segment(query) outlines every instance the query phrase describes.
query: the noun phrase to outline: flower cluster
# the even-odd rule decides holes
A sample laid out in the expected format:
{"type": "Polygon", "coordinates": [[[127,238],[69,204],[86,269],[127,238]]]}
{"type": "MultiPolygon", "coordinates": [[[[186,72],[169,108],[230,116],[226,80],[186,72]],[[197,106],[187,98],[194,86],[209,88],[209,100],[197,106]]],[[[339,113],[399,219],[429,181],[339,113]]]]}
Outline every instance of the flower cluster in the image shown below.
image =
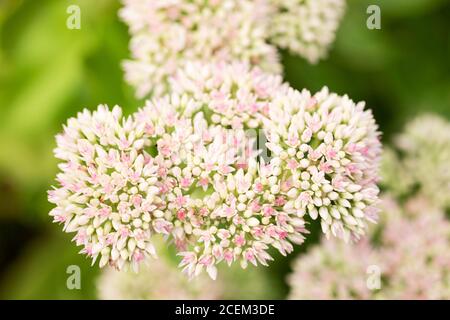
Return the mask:
{"type": "Polygon", "coordinates": [[[369,299],[372,295],[366,284],[366,270],[368,266],[373,264],[377,261],[374,256],[370,247],[365,240],[355,246],[351,246],[340,243],[328,241],[323,241],[320,245],[313,248],[304,256],[297,258],[293,267],[293,273],[289,275],[288,280],[290,287],[289,299],[301,300],[318,299],[322,300],[337,299],[369,299]]]}
{"type": "Polygon", "coordinates": [[[205,270],[214,279],[217,274],[217,264],[223,261],[230,265],[236,262],[244,268],[249,264],[266,265],[272,258],[267,251],[271,246],[285,256],[293,250],[293,245],[302,243],[307,232],[305,217],[320,218],[323,231],[347,241],[357,239],[363,234],[367,222],[376,220],[378,161],[381,148],[376,125],[370,111],[365,111],[363,102],[356,104],[348,98],[329,93],[326,88],[314,95],[307,91],[299,92],[282,83],[280,76],[266,74],[246,64],[193,64],[177,72],[172,79],[173,94],[151,100],[130,118],[123,119],[117,106],[111,111],[101,106],[94,114],[86,111],[68,122],[63,134],[57,138],[56,156],[64,161],[58,179],[60,187],[50,192],[49,199],[57,206],[51,213],[55,220],[64,223],[66,232],[77,232],[76,243],[85,247],[83,251],[94,258],[101,254],[101,267],[108,262],[119,269],[131,265],[136,270],[138,262],[155,252],[150,240],[152,234],[164,234],[169,241],[174,243],[182,259],[180,265],[191,278],[205,270]]]}
{"type": "Polygon", "coordinates": [[[391,199],[385,199],[383,225],[372,234],[372,243],[365,241],[353,246],[346,246],[341,243],[332,243],[328,241],[315,248],[305,256],[301,257],[295,262],[294,269],[288,280],[291,287],[290,299],[450,299],[450,254],[448,250],[450,243],[450,223],[441,212],[423,198],[412,198],[403,210],[391,199]],[[371,287],[368,281],[371,276],[379,277],[380,286],[371,287]]]}
{"type": "Polygon", "coordinates": [[[383,179],[386,186],[403,196],[411,194],[418,189],[436,204],[443,208],[450,208],[450,168],[448,164],[450,163],[450,123],[446,120],[436,115],[422,115],[415,119],[406,126],[404,133],[398,136],[395,142],[396,150],[391,150],[385,156],[383,163],[383,179]]]}
{"type": "Polygon", "coordinates": [[[220,298],[220,289],[217,284],[207,277],[199,277],[191,281],[181,274],[176,267],[171,265],[160,258],[160,259],[149,261],[138,273],[130,272],[120,272],[112,268],[107,268],[101,275],[98,282],[98,293],[100,299],[109,300],[129,300],[140,299],[147,300],[170,299],[181,300],[206,299],[210,300],[220,298]]]}
{"type": "Polygon", "coordinates": [[[217,62],[225,62],[238,61],[247,62],[260,67],[267,71],[279,73],[281,69],[275,47],[267,43],[265,38],[267,21],[266,17],[271,8],[266,0],[228,0],[224,1],[210,0],[123,0],[125,6],[120,12],[120,16],[128,25],[132,38],[130,45],[132,59],[124,63],[125,75],[126,80],[136,88],[137,97],[144,97],[149,95],[158,96],[169,91],[168,79],[188,61],[217,62]]]}
{"type": "Polygon", "coordinates": [[[268,116],[269,106],[276,95],[283,95],[289,88],[288,84],[283,83],[281,76],[268,74],[257,67],[252,67],[245,63],[222,63],[211,64],[187,63],[186,67],[177,71],[170,81],[172,92],[180,95],[184,94],[201,103],[203,108],[207,108],[211,124],[218,125],[231,129],[260,129],[263,116],[268,116]]]}
{"type": "Polygon", "coordinates": [[[345,0],[270,0],[277,9],[277,13],[273,15],[270,29],[268,29],[272,43],[293,53],[302,56],[311,63],[316,63],[321,59],[325,57],[331,44],[335,40],[335,35],[345,11],[345,0]]]}
{"type": "Polygon", "coordinates": [[[150,155],[143,150],[145,142],[143,138],[144,132],[140,130],[132,118],[123,118],[121,109],[117,106],[110,111],[107,106],[100,105],[96,111],[92,112],[86,110],[78,114],[78,117],[69,119],[63,133],[58,135],[55,156],[63,162],[59,166],[61,171],[57,176],[57,181],[60,187],[49,191],[49,201],[57,206],[49,212],[56,222],[63,223],[65,232],[76,233],[74,239],[77,245],[83,246],[82,252],[94,260],[100,257],[100,267],[108,263],[120,269],[125,266],[131,266],[136,270],[139,263],[149,256],[155,256],[155,250],[150,238],[154,232],[162,233],[164,223],[155,210],[160,206],[159,190],[157,186],[158,168],[150,155]]]}
{"type": "Polygon", "coordinates": [[[123,0],[124,6],[120,12],[121,19],[128,25],[132,38],[130,43],[131,59],[124,62],[125,78],[136,90],[136,94],[140,99],[147,96],[158,97],[171,91],[170,80],[177,70],[184,67],[189,62],[209,63],[214,62],[231,62],[236,61],[248,63],[275,74],[281,73],[276,46],[287,49],[306,58],[309,62],[314,63],[325,56],[330,45],[334,41],[335,33],[345,9],[345,0],[179,0],[178,0],[123,0]]]}
{"type": "MultiPolygon", "coordinates": [[[[175,263],[167,256],[160,255],[158,259],[146,260],[144,266],[140,269],[138,273],[132,272],[121,272],[111,268],[107,268],[103,270],[97,282],[97,289],[99,298],[106,300],[123,300],[140,299],[147,300],[170,299],[218,299],[222,297],[224,289],[221,282],[214,282],[204,275],[198,277],[190,281],[183,275],[178,270],[175,263]]],[[[158,249],[162,247],[161,241],[156,240],[155,245],[158,249]]]]}
{"type": "Polygon", "coordinates": [[[294,208],[303,215],[307,214],[314,220],[320,217],[322,229],[327,236],[332,235],[342,238],[346,241],[359,239],[366,227],[366,221],[375,222],[377,215],[378,188],[376,184],[378,179],[378,164],[381,153],[381,145],[376,125],[370,110],[364,110],[364,102],[356,104],[346,96],[338,96],[324,88],[313,96],[306,89],[301,92],[289,88],[286,94],[275,99],[264,122],[264,127],[268,140],[267,146],[272,154],[271,163],[280,168],[281,185],[279,190],[287,197],[285,208],[294,208]]]}
{"type": "MultiPolygon", "coordinates": [[[[203,274],[196,278],[190,280],[180,273],[176,266],[176,262],[170,251],[161,254],[157,260],[147,260],[138,273],[128,272],[120,272],[112,268],[106,268],[102,270],[97,282],[98,297],[105,300],[140,299],[148,300],[163,299],[254,299],[262,299],[276,296],[276,292],[270,286],[270,280],[265,275],[265,269],[254,268],[251,272],[247,272],[238,267],[228,268],[223,268],[217,280],[213,281],[203,274]]],[[[155,239],[155,245],[157,249],[163,249],[164,244],[162,239],[155,239]]]]}

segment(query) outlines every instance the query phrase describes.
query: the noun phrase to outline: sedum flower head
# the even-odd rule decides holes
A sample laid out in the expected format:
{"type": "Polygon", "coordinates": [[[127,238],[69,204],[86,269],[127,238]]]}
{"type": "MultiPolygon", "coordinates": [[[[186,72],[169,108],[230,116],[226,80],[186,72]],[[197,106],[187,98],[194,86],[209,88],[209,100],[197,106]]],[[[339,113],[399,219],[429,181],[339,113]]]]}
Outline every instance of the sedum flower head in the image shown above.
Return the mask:
{"type": "Polygon", "coordinates": [[[293,250],[293,245],[302,243],[307,232],[305,218],[320,219],[324,233],[349,240],[358,239],[364,232],[366,222],[376,220],[377,185],[377,166],[380,149],[377,127],[370,111],[365,111],[363,103],[355,104],[348,98],[329,93],[326,88],[313,96],[307,91],[299,92],[282,83],[280,76],[266,74],[244,63],[202,65],[190,62],[172,78],[173,94],[151,100],[131,118],[122,120],[119,108],[109,111],[103,107],[93,114],[86,112],[71,120],[58,140],[57,157],[65,161],[61,166],[63,172],[57,177],[61,187],[50,193],[50,201],[58,205],[52,212],[56,220],[64,221],[66,230],[81,232],[81,242],[94,258],[101,252],[101,266],[109,262],[120,269],[131,262],[133,266],[155,250],[150,245],[150,235],[161,232],[174,244],[182,258],[180,265],[191,278],[204,270],[214,279],[217,275],[217,264],[266,265],[274,258],[267,252],[273,247],[285,256],[293,250]],[[102,216],[103,207],[110,210],[102,216]]]}
{"type": "Polygon", "coordinates": [[[288,279],[291,288],[290,299],[450,299],[450,256],[448,249],[450,242],[450,224],[443,214],[422,198],[417,200],[413,198],[414,204],[408,204],[401,210],[395,202],[389,201],[384,210],[383,225],[372,236],[372,243],[366,242],[359,243],[355,246],[345,246],[341,243],[331,243],[327,241],[296,261],[293,272],[288,279]],[[380,271],[381,287],[371,289],[367,284],[374,271],[378,273],[373,267],[380,271]]]}
{"type": "Polygon", "coordinates": [[[319,245],[313,248],[304,256],[300,256],[295,262],[293,266],[293,273],[289,275],[288,280],[290,287],[289,299],[302,300],[321,299],[319,300],[342,299],[367,299],[371,298],[371,294],[366,285],[366,281],[367,275],[366,270],[368,266],[376,262],[375,257],[369,245],[364,241],[352,246],[337,242],[326,240],[319,245]]]}
{"type": "Polygon", "coordinates": [[[381,181],[382,186],[388,189],[390,193],[399,197],[410,194],[414,184],[413,180],[412,175],[408,173],[397,152],[394,148],[386,146],[384,149],[381,162],[381,174],[382,178],[381,181]]]}
{"type": "Polygon", "coordinates": [[[374,222],[378,213],[376,207],[379,191],[376,184],[378,179],[378,166],[381,150],[377,126],[370,110],[365,110],[363,101],[356,104],[346,96],[338,96],[324,88],[313,96],[306,90],[300,92],[292,89],[275,99],[264,122],[264,127],[268,141],[267,146],[272,154],[271,163],[279,168],[278,177],[281,182],[280,192],[287,197],[284,208],[297,211],[300,216],[308,215],[314,220],[320,218],[323,232],[328,236],[332,235],[342,238],[346,241],[357,239],[364,234],[367,221],[374,222]]]}
{"type": "Polygon", "coordinates": [[[270,39],[272,43],[295,54],[302,56],[311,63],[316,63],[327,55],[328,50],[335,38],[335,35],[345,11],[345,0],[270,0],[278,12],[272,15],[271,26],[269,29],[270,39]]]}
{"type": "Polygon", "coordinates": [[[63,161],[58,165],[61,171],[57,176],[58,186],[49,192],[49,201],[57,206],[50,212],[55,222],[62,223],[66,232],[75,234],[74,240],[77,245],[83,246],[82,252],[93,259],[93,263],[99,257],[101,267],[108,263],[119,269],[131,267],[136,270],[139,263],[149,256],[155,256],[155,251],[150,238],[154,232],[163,233],[161,226],[166,222],[154,213],[161,205],[161,200],[158,196],[159,190],[156,186],[158,179],[157,166],[152,157],[143,150],[145,143],[144,134],[131,118],[123,118],[121,108],[116,106],[110,111],[107,106],[100,105],[96,111],[92,112],[85,110],[79,113],[77,117],[69,119],[62,133],[57,136],[57,146],[54,156],[63,161]]]}
{"type": "MultiPolygon", "coordinates": [[[[97,290],[99,298],[105,300],[132,300],[136,299],[148,300],[171,299],[177,300],[212,299],[219,299],[222,295],[224,290],[223,283],[218,281],[214,282],[204,275],[198,277],[190,281],[184,275],[180,273],[174,262],[170,258],[170,256],[161,254],[158,259],[147,260],[138,273],[130,272],[120,272],[112,268],[107,268],[102,271],[97,281],[97,290]]],[[[155,240],[158,249],[163,249],[163,242],[155,240]]]]}
{"type": "MultiPolygon", "coordinates": [[[[397,137],[395,144],[400,154],[399,161],[401,165],[407,173],[404,178],[399,176],[399,172],[395,175],[390,174],[394,187],[403,181],[408,185],[409,193],[411,193],[416,186],[435,203],[444,208],[450,206],[450,124],[447,120],[436,115],[432,115],[428,114],[417,117],[407,125],[404,132],[397,137]]],[[[386,172],[396,162],[386,163],[386,172]]]]}
{"type": "Polygon", "coordinates": [[[185,300],[206,299],[210,300],[219,298],[218,293],[217,282],[210,283],[212,280],[206,277],[199,277],[190,281],[174,266],[169,265],[160,259],[150,261],[140,269],[138,273],[130,272],[121,272],[109,267],[103,271],[98,281],[98,294],[100,299],[105,300],[158,300],[162,299],[185,300]]]}
{"type": "Polygon", "coordinates": [[[388,278],[389,292],[381,292],[380,297],[385,298],[408,299],[450,299],[450,255],[448,251],[450,243],[450,224],[441,212],[430,207],[421,210],[420,214],[411,220],[404,218],[395,218],[387,224],[383,233],[383,246],[380,251],[380,255],[384,261],[383,269],[388,278]]]}
{"type": "Polygon", "coordinates": [[[120,12],[120,16],[128,25],[132,38],[130,44],[132,58],[124,63],[125,75],[126,80],[136,88],[136,95],[141,98],[150,95],[159,96],[169,91],[168,80],[174,73],[188,61],[223,61],[230,62],[235,60],[247,62],[259,66],[268,71],[279,73],[281,69],[277,56],[276,48],[266,42],[265,36],[267,23],[267,14],[271,10],[266,0],[228,0],[224,1],[210,0],[206,1],[202,0],[123,0],[125,6],[120,12]]]}
{"type": "MultiPolygon", "coordinates": [[[[146,300],[157,299],[260,299],[274,297],[274,291],[264,269],[254,268],[246,272],[239,267],[223,268],[217,280],[213,281],[204,274],[194,279],[189,280],[179,271],[169,249],[165,254],[161,254],[157,260],[147,260],[138,273],[126,272],[120,272],[112,268],[103,269],[97,281],[97,293],[99,298],[107,300],[142,299],[146,300]]],[[[164,243],[155,238],[155,244],[159,252],[163,250],[164,243]]]]}

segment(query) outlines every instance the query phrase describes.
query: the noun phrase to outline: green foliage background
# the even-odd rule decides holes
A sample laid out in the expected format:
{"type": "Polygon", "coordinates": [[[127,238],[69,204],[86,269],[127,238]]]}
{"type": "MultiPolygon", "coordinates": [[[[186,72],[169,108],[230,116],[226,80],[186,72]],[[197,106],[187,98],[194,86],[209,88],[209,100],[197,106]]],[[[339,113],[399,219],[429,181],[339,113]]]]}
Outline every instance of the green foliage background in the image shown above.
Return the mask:
{"type": "MultiPolygon", "coordinates": [[[[54,136],[68,117],[73,116],[84,107],[94,109],[100,103],[121,105],[128,114],[134,111],[143,103],[134,98],[132,89],[124,83],[120,62],[128,56],[127,44],[129,39],[126,26],[116,17],[120,2],[113,0],[0,0],[0,298],[17,299],[83,299],[96,297],[95,280],[99,268],[90,266],[89,261],[77,254],[78,250],[70,241],[72,236],[62,234],[59,227],[52,224],[47,214],[51,207],[46,198],[46,192],[52,184],[57,168],[51,151],[55,147],[54,136]],[[75,264],[82,268],[82,290],[67,290],[66,285],[66,267],[75,264]],[[81,30],[70,30],[66,28],[67,8],[71,3],[81,7],[81,30]]],[[[329,59],[313,66],[300,58],[283,53],[286,80],[296,87],[317,91],[324,85],[341,94],[346,93],[355,100],[365,100],[373,110],[383,133],[383,141],[388,144],[393,134],[400,131],[407,120],[422,112],[436,112],[450,119],[450,0],[348,0],[348,9],[329,59]],[[379,4],[382,14],[382,30],[368,30],[366,26],[367,8],[371,4],[379,4]]],[[[283,298],[286,294],[285,278],[293,256],[287,259],[279,259],[263,272],[268,281],[265,298],[283,298]]],[[[246,277],[240,273],[235,280],[245,286],[246,277]]],[[[317,234],[308,243],[317,242],[317,234]]],[[[308,244],[295,253],[307,250],[308,244]]]]}

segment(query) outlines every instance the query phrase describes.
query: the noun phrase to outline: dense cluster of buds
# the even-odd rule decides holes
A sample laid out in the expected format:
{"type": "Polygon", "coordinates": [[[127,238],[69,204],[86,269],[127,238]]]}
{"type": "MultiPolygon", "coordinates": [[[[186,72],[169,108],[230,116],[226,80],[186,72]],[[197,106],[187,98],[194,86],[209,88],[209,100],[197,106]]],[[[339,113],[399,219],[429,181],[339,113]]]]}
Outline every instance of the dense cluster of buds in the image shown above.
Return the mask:
{"type": "Polygon", "coordinates": [[[178,270],[176,257],[170,254],[172,250],[164,250],[164,241],[159,237],[155,237],[154,241],[156,249],[161,253],[157,260],[147,259],[138,272],[125,272],[109,268],[103,268],[97,282],[98,297],[105,300],[140,299],[148,300],[163,299],[262,299],[277,297],[277,291],[271,287],[270,278],[266,278],[267,269],[255,268],[244,270],[237,266],[229,268],[225,266],[221,269],[216,281],[211,280],[205,273],[194,279],[189,279],[178,270]]]}
{"type": "Polygon", "coordinates": [[[448,299],[450,295],[450,256],[447,249],[450,243],[450,223],[443,213],[423,197],[419,196],[409,200],[403,209],[390,197],[383,198],[383,213],[381,217],[381,225],[373,230],[371,238],[361,242],[354,246],[346,246],[341,243],[325,241],[297,260],[294,265],[294,270],[288,281],[291,287],[290,298],[295,299],[448,299]],[[379,279],[369,279],[376,276],[379,279]]]}
{"type": "Polygon", "coordinates": [[[49,191],[49,201],[57,205],[50,213],[54,220],[64,224],[64,231],[76,234],[75,238],[76,244],[84,247],[82,252],[91,257],[95,261],[100,256],[100,267],[109,263],[120,269],[127,263],[136,270],[139,263],[147,257],[155,255],[155,250],[150,240],[153,233],[161,231],[164,227],[164,221],[157,217],[154,210],[158,205],[158,168],[151,156],[143,150],[145,142],[142,132],[131,117],[123,118],[121,109],[117,106],[110,111],[107,106],[100,105],[97,110],[92,113],[86,110],[78,114],[77,118],[69,119],[63,133],[58,135],[55,156],[63,162],[59,166],[61,172],[56,176],[59,187],[49,191]]]}
{"type": "Polygon", "coordinates": [[[445,119],[436,115],[422,115],[408,123],[403,133],[398,136],[395,141],[395,145],[393,149],[388,149],[384,156],[383,163],[383,177],[384,183],[387,187],[398,195],[403,197],[412,195],[418,190],[424,194],[437,205],[443,208],[450,208],[450,123],[445,119]]]}
{"type": "MultiPolygon", "coordinates": [[[[102,272],[97,282],[98,298],[105,300],[137,300],[182,299],[219,299],[223,297],[226,282],[220,281],[214,282],[205,275],[201,275],[195,279],[190,280],[180,273],[174,260],[168,255],[161,254],[158,259],[146,259],[143,265],[137,273],[128,271],[128,272],[119,271],[112,268],[105,268],[102,272]]],[[[162,239],[155,239],[155,247],[162,250],[163,244],[162,239]]]]}
{"type": "Polygon", "coordinates": [[[345,12],[346,0],[268,0],[276,7],[276,13],[272,15],[269,33],[271,43],[288,50],[293,54],[297,54],[305,58],[311,63],[316,63],[327,55],[330,46],[333,42],[341,20],[345,12]]]}
{"type": "Polygon", "coordinates": [[[314,63],[325,56],[333,40],[345,8],[344,0],[184,0],[123,0],[124,7],[120,10],[120,17],[129,26],[131,59],[124,62],[125,78],[136,90],[136,95],[140,98],[149,96],[156,97],[171,92],[170,79],[178,70],[193,62],[207,63],[214,62],[245,62],[271,73],[280,74],[282,69],[279,60],[276,46],[287,49],[306,58],[310,62],[314,63]]]}
{"type": "Polygon", "coordinates": [[[130,272],[121,272],[111,268],[107,268],[101,275],[98,282],[98,294],[100,299],[107,300],[131,300],[140,299],[147,300],[170,299],[178,300],[185,299],[189,300],[196,299],[219,299],[221,291],[217,283],[212,282],[212,280],[205,276],[199,277],[191,281],[179,272],[177,268],[164,260],[160,259],[149,261],[138,273],[130,272]]]}
{"type": "Polygon", "coordinates": [[[366,222],[376,220],[377,164],[381,148],[376,125],[370,111],[364,110],[364,103],[356,104],[348,98],[329,93],[326,88],[314,95],[307,91],[299,92],[282,83],[280,76],[267,74],[246,64],[232,64],[190,64],[172,78],[173,94],[151,100],[131,117],[123,119],[118,106],[111,111],[101,105],[94,113],[86,111],[71,119],[57,140],[56,156],[63,161],[58,179],[59,187],[50,192],[49,200],[57,205],[50,214],[59,222],[64,222],[66,232],[76,232],[76,243],[84,246],[83,251],[94,258],[101,255],[100,266],[109,263],[119,269],[130,265],[136,269],[139,262],[155,253],[150,239],[153,233],[164,234],[177,248],[182,259],[180,265],[191,278],[205,270],[214,279],[217,273],[216,264],[223,261],[230,265],[237,261],[244,269],[249,263],[266,265],[272,258],[267,251],[272,246],[285,256],[293,250],[293,244],[301,244],[307,231],[305,217],[320,218],[324,233],[349,240],[358,239],[364,232],[366,222]]]}
{"type": "Polygon", "coordinates": [[[356,104],[346,96],[341,97],[325,88],[313,96],[306,89],[301,92],[289,88],[286,94],[275,99],[267,117],[264,121],[264,129],[267,133],[268,142],[267,146],[272,154],[272,163],[277,165],[281,172],[281,190],[288,200],[284,208],[294,208],[303,214],[307,214],[314,220],[320,217],[322,229],[327,236],[332,235],[342,238],[346,241],[359,239],[364,233],[367,221],[375,222],[377,215],[377,198],[379,190],[376,184],[378,177],[378,164],[381,152],[381,145],[376,125],[370,110],[364,110],[364,102],[356,104]]]}
{"type": "Polygon", "coordinates": [[[267,0],[228,0],[224,1],[210,0],[123,0],[124,7],[120,12],[120,16],[128,25],[132,38],[130,44],[132,59],[124,63],[125,77],[128,82],[135,87],[137,96],[142,97],[150,95],[158,96],[169,91],[168,79],[188,61],[219,62],[243,61],[260,67],[269,72],[280,73],[281,67],[278,61],[276,48],[266,41],[267,18],[270,7],[267,0]]]}

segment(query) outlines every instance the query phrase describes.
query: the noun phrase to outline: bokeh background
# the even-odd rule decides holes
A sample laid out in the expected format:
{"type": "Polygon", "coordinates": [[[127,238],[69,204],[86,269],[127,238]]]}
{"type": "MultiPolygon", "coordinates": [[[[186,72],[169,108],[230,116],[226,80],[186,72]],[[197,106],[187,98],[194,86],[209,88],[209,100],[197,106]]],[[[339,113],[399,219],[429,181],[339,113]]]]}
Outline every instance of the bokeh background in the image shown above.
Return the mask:
{"type": "MultiPolygon", "coordinates": [[[[47,200],[47,190],[51,187],[57,169],[52,150],[55,146],[54,135],[60,131],[63,122],[84,108],[94,109],[98,104],[119,105],[129,114],[143,104],[134,98],[132,89],[124,82],[120,62],[128,56],[128,35],[126,27],[118,18],[119,0],[0,0],[0,299],[85,299],[96,298],[96,279],[100,270],[79,254],[69,235],[63,234],[58,226],[52,224],[48,213],[51,207],[47,200]],[[67,8],[71,3],[81,7],[81,30],[70,30],[66,28],[67,8]],[[69,290],[66,286],[68,265],[79,265],[82,273],[81,290],[69,290]]],[[[283,53],[285,79],[297,88],[307,88],[315,92],[325,85],[339,94],[347,93],[355,100],[365,100],[373,111],[383,133],[383,143],[389,144],[394,134],[401,131],[407,121],[420,113],[435,112],[450,120],[450,0],[348,0],[348,8],[329,58],[317,65],[310,65],[302,59],[283,53]],[[367,8],[371,4],[380,5],[382,15],[382,30],[370,30],[366,28],[367,8]]],[[[272,288],[261,297],[268,298],[284,298],[288,290],[285,280],[295,256],[304,252],[319,238],[318,233],[288,258],[278,259],[262,272],[272,288]]],[[[246,276],[239,273],[239,282],[245,283],[246,276]]]]}

